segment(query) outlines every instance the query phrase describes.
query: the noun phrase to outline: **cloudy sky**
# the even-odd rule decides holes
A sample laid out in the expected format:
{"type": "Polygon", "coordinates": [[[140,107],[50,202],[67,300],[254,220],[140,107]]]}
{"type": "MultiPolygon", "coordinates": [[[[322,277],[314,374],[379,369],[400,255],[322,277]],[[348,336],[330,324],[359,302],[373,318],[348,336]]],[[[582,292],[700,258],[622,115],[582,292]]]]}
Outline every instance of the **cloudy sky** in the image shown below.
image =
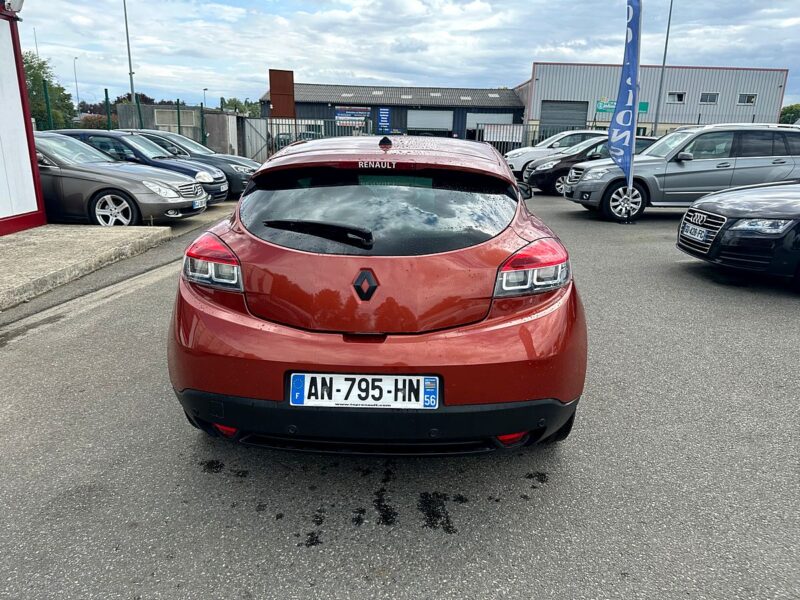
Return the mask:
{"type": "MultiPolygon", "coordinates": [[[[208,88],[209,103],[215,104],[220,96],[256,99],[266,90],[268,68],[293,69],[298,82],[477,87],[513,86],[530,77],[531,61],[621,62],[625,0],[127,0],[136,88],[158,99],[179,97],[191,103],[202,99],[202,88],[208,88]]],[[[796,0],[675,0],[669,62],[673,64],[789,68],[790,76],[785,104],[800,101],[800,13],[796,0]]],[[[128,89],[122,0],[27,0],[22,11],[22,41],[25,49],[34,49],[34,26],[40,55],[50,59],[62,84],[74,94],[73,57],[77,56],[78,80],[82,100],[100,101],[106,86],[114,97],[128,89]]],[[[644,0],[642,63],[660,64],[669,0],[644,0]]]]}

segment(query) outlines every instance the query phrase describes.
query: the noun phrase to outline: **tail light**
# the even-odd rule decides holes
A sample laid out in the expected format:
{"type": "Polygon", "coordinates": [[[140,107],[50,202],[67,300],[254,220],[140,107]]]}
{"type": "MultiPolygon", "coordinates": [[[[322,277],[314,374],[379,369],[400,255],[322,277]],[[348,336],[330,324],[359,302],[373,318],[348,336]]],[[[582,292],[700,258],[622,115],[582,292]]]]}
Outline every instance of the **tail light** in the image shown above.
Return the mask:
{"type": "Polygon", "coordinates": [[[184,259],[183,274],[188,281],[209,287],[231,291],[242,292],[241,266],[239,260],[230,248],[218,237],[212,233],[206,232],[193,242],[186,251],[184,259]]]}
{"type": "Polygon", "coordinates": [[[553,238],[542,238],[531,243],[523,248],[507,259],[498,272],[494,294],[496,298],[520,296],[543,293],[565,286],[570,280],[571,274],[568,253],[561,243],[553,238]]]}

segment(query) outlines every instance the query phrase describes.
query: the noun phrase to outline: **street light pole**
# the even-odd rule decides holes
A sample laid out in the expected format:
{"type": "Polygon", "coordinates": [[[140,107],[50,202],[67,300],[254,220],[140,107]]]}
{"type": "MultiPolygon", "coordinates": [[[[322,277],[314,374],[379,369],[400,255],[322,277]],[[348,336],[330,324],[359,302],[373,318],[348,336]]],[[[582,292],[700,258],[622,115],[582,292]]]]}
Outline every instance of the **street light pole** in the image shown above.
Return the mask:
{"type": "Polygon", "coordinates": [[[206,95],[208,88],[203,88],[203,105],[206,106],[207,106],[206,95]]]}
{"type": "Polygon", "coordinates": [[[135,102],[135,96],[133,76],[131,53],[130,45],[128,21],[127,14],[126,0],[123,0],[123,4],[125,28],[126,39],[129,69],[130,86],[131,100],[132,103],[135,102]]]}
{"type": "Polygon", "coordinates": [[[655,113],[652,135],[657,135],[660,118],[660,111],[661,107],[664,81],[670,32],[673,9],[673,4],[674,0],[670,0],[669,14],[668,19],[665,41],[662,65],[661,69],[655,113]]]}
{"type": "Polygon", "coordinates": [[[76,94],[76,107],[78,112],[78,116],[80,116],[80,107],[79,109],[80,101],[77,74],[77,69],[76,65],[77,63],[78,57],[74,57],[73,63],[76,94]]]}

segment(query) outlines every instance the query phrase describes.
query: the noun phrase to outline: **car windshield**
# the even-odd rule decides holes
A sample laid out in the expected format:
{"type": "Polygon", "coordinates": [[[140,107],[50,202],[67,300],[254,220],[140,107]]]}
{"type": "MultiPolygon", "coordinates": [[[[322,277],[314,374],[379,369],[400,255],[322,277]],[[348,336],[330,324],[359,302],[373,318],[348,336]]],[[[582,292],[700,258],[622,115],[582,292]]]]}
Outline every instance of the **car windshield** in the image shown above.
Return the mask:
{"type": "Polygon", "coordinates": [[[159,132],[159,135],[166,138],[180,147],[192,153],[199,154],[208,154],[206,155],[214,154],[214,151],[191,139],[181,135],[170,132],[159,132]]]}
{"type": "Polygon", "coordinates": [[[599,136],[597,137],[591,138],[567,148],[562,150],[557,154],[561,154],[570,155],[577,154],[595,145],[602,140],[606,136],[599,136]]]}
{"type": "Polygon", "coordinates": [[[170,158],[166,151],[155,143],[141,135],[128,135],[124,138],[129,144],[145,155],[146,158],[151,159],[170,158]]]}
{"type": "Polygon", "coordinates": [[[674,132],[666,135],[658,140],[653,144],[640,153],[643,155],[656,156],[661,158],[665,157],[676,148],[681,145],[687,140],[694,135],[694,132],[674,132]]]}
{"type": "Polygon", "coordinates": [[[44,137],[36,137],[35,142],[37,148],[58,162],[65,164],[82,164],[105,163],[114,162],[109,156],[91,146],[73,138],[66,136],[56,135],[44,137]]]}
{"type": "Polygon", "coordinates": [[[502,179],[470,173],[427,169],[401,174],[377,170],[353,170],[322,167],[270,173],[255,182],[255,188],[242,198],[240,213],[243,224],[250,232],[264,240],[289,248],[323,254],[350,254],[380,256],[410,256],[451,251],[483,243],[507,228],[515,214],[517,203],[514,188],[502,179]],[[342,236],[355,236],[370,243],[348,243],[342,236]]]}
{"type": "Polygon", "coordinates": [[[563,137],[563,132],[549,137],[535,145],[535,147],[545,147],[563,137]]]}

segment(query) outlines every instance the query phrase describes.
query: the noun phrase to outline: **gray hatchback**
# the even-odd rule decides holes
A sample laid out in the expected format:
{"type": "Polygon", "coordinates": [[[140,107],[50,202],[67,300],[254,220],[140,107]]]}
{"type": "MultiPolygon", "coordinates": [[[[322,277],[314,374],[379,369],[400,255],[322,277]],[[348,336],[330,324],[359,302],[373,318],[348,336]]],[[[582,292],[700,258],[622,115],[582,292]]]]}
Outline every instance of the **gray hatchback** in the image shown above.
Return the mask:
{"type": "Polygon", "coordinates": [[[565,197],[590,209],[599,209],[607,219],[619,221],[639,218],[647,207],[688,207],[695,200],[709,193],[733,187],[783,181],[800,177],[800,127],[789,125],[728,124],[681,128],[663,137],[634,159],[634,188],[629,195],[623,174],[611,159],[581,163],[574,166],[570,172],[564,190],[565,197]]]}
{"type": "Polygon", "coordinates": [[[191,177],[163,169],[117,161],[89,145],[67,136],[53,133],[36,133],[35,138],[43,196],[48,219],[59,221],[86,221],[105,226],[122,226],[165,221],[187,217],[203,212],[207,204],[208,194],[191,177]]]}

